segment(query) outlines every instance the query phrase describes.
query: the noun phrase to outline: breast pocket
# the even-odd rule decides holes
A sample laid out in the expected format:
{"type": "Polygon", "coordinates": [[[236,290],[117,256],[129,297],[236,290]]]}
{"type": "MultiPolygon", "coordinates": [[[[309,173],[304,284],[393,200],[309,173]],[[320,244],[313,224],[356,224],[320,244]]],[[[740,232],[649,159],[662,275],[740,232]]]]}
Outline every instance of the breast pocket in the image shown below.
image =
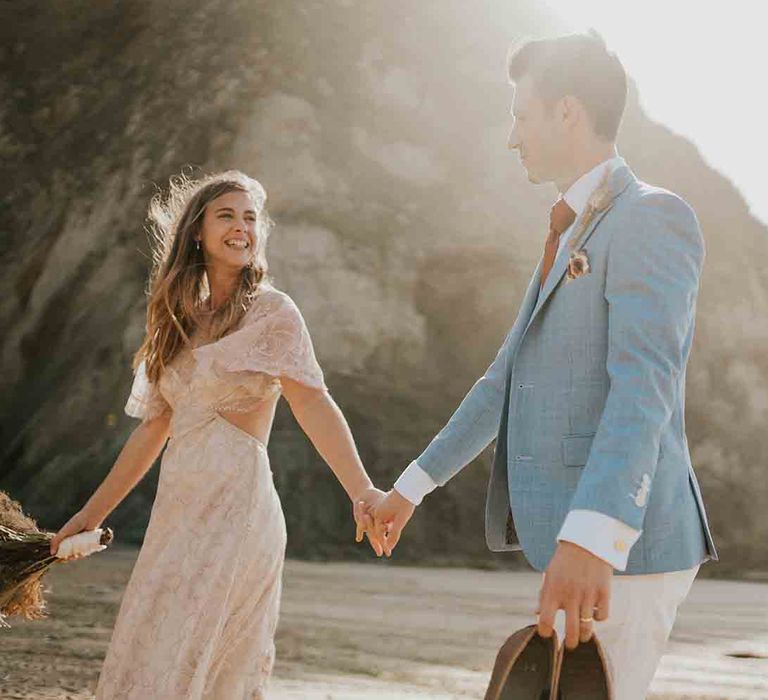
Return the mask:
{"type": "Polygon", "coordinates": [[[564,466],[569,467],[582,467],[586,465],[588,459],[595,433],[567,435],[562,438],[562,458],[564,466]]]}

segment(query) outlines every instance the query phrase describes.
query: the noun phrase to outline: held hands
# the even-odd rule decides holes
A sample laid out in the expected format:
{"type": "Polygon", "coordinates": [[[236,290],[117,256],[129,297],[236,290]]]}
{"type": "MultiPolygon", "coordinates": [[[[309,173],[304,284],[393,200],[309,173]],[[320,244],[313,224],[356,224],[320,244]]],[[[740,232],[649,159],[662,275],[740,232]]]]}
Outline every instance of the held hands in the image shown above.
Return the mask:
{"type": "Polygon", "coordinates": [[[355,503],[355,518],[357,525],[356,541],[361,542],[363,533],[367,534],[372,547],[379,557],[384,553],[390,557],[400,538],[403,529],[412,516],[416,507],[394,489],[385,494],[377,489],[369,489],[365,494],[371,494],[367,499],[358,497],[355,503]]]}
{"type": "Polygon", "coordinates": [[[398,543],[403,529],[412,516],[415,510],[415,506],[393,488],[376,507],[373,513],[376,534],[383,543],[384,551],[389,558],[392,552],[398,543]]]}
{"type": "Polygon", "coordinates": [[[353,499],[353,513],[356,524],[356,542],[361,542],[366,534],[370,544],[376,555],[380,557],[383,553],[384,549],[383,541],[377,535],[375,529],[375,525],[371,514],[376,505],[386,498],[386,493],[374,487],[369,487],[353,499]]]}
{"type": "Polygon", "coordinates": [[[538,632],[542,637],[552,636],[555,615],[560,608],[566,613],[565,644],[568,649],[574,649],[579,643],[588,641],[592,635],[593,621],[602,621],[608,618],[609,612],[611,583],[613,572],[611,565],[581,547],[566,541],[560,541],[546,571],[539,597],[538,622],[538,632]]]}

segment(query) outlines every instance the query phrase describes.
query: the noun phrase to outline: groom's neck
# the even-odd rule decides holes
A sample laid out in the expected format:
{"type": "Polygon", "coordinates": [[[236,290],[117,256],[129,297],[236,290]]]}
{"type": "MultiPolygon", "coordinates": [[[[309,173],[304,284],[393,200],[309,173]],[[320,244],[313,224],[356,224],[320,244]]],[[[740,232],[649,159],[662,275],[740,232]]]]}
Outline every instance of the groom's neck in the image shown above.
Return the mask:
{"type": "Polygon", "coordinates": [[[601,163],[618,155],[615,142],[594,141],[579,147],[574,148],[566,168],[564,168],[563,174],[555,183],[559,192],[563,194],[582,176],[590,171],[601,163]]]}

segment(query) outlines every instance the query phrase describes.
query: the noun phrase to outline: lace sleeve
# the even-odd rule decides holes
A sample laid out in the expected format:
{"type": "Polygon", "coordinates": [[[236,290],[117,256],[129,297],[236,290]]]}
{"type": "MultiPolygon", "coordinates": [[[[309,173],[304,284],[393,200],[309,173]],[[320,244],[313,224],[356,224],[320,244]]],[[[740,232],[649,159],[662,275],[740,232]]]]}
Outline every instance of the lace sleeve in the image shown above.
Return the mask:
{"type": "Polygon", "coordinates": [[[143,360],[137,368],[129,397],[124,409],[127,415],[147,421],[152,419],[171,409],[155,385],[148,379],[145,369],[145,364],[143,360]]]}
{"type": "Polygon", "coordinates": [[[193,353],[198,363],[203,366],[214,365],[231,372],[248,371],[264,373],[278,377],[285,376],[314,388],[325,389],[324,377],[315,355],[308,329],[297,306],[287,295],[275,289],[263,294],[249,311],[242,328],[216,342],[194,349],[193,353]]]}

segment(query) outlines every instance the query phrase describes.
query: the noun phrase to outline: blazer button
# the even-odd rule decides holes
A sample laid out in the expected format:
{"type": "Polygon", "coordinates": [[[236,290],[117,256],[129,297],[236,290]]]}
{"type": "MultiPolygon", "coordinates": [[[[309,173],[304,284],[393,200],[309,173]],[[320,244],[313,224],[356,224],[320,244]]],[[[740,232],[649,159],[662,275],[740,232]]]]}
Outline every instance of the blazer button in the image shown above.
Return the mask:
{"type": "Polygon", "coordinates": [[[618,552],[622,552],[626,551],[627,547],[626,543],[624,540],[618,539],[614,541],[614,549],[618,552]]]}

